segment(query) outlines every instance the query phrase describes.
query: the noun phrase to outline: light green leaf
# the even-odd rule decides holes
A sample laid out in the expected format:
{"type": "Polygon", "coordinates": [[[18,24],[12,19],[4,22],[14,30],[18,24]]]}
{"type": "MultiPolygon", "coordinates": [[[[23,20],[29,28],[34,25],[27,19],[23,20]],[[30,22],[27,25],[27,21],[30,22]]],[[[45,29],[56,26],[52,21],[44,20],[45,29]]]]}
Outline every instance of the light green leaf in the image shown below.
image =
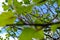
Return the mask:
{"type": "Polygon", "coordinates": [[[19,38],[19,40],[32,40],[32,38],[36,38],[37,40],[37,38],[41,40],[44,39],[44,31],[43,30],[37,31],[36,31],[33,29],[29,28],[25,28],[19,38]]]}
{"type": "Polygon", "coordinates": [[[22,2],[17,2],[19,1],[15,0],[13,2],[14,7],[19,6],[23,5],[22,4],[22,2]]]}
{"type": "Polygon", "coordinates": [[[51,25],[51,29],[54,33],[55,32],[58,26],[59,25],[51,25]]]}
{"type": "Polygon", "coordinates": [[[32,5],[28,6],[15,6],[15,9],[18,14],[22,14],[31,13],[32,9],[32,5]]]}
{"type": "Polygon", "coordinates": [[[41,40],[44,39],[44,31],[42,30],[35,32],[33,38],[37,38],[41,40]]]}
{"type": "Polygon", "coordinates": [[[12,5],[13,0],[8,0],[8,5],[12,5]]]}
{"type": "Polygon", "coordinates": [[[9,12],[4,12],[1,14],[0,15],[0,26],[5,26],[5,25],[14,23],[14,22],[16,18],[17,17],[15,17],[13,12],[7,11],[9,12]]]}
{"type": "Polygon", "coordinates": [[[43,22],[44,21],[38,20],[36,18],[35,23],[36,24],[42,24],[43,22]]]}
{"type": "Polygon", "coordinates": [[[25,28],[22,32],[22,33],[19,38],[19,40],[32,40],[32,38],[34,34],[35,30],[31,28],[25,28]]]}
{"type": "Polygon", "coordinates": [[[33,5],[23,6],[22,5],[20,1],[20,3],[15,0],[14,3],[14,8],[18,14],[24,14],[25,15],[27,13],[31,13],[33,5]]]}

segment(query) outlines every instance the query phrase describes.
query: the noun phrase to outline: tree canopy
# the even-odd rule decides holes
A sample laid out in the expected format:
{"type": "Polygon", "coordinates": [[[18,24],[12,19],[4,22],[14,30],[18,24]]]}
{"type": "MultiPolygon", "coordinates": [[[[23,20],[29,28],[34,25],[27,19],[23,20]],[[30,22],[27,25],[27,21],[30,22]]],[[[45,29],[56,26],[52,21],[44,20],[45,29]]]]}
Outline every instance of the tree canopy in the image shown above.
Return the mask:
{"type": "Polygon", "coordinates": [[[0,37],[1,40],[9,40],[9,37],[12,36],[13,38],[16,37],[19,39],[17,40],[35,40],[33,39],[40,40],[48,40],[46,39],[53,40],[59,40],[60,38],[60,0],[20,0],[22,1],[14,0],[4,0],[6,1],[1,3],[3,4],[2,7],[4,10],[5,11],[0,14],[0,26],[4,28],[7,32],[6,37],[6,39],[4,39],[0,37]],[[57,39],[55,35],[56,35],[58,34],[58,35],[57,39]],[[18,32],[18,30],[21,30],[21,32],[18,32]],[[56,32],[57,34],[54,33],[56,32]],[[18,37],[17,35],[18,33],[18,37]]]}

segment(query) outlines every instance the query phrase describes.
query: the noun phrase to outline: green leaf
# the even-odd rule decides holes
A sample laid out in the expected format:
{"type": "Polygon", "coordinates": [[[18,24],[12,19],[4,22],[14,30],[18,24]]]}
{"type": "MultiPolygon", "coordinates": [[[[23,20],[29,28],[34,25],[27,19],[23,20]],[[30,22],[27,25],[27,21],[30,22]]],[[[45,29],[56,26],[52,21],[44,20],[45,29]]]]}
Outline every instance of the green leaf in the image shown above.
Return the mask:
{"type": "Polygon", "coordinates": [[[30,0],[23,0],[25,4],[30,4],[30,0]]]}
{"type": "Polygon", "coordinates": [[[60,5],[60,0],[57,0],[59,7],[60,5]]]}
{"type": "Polygon", "coordinates": [[[24,14],[25,15],[27,13],[31,13],[32,9],[32,5],[28,6],[15,6],[15,9],[18,14],[24,14]]]}
{"type": "Polygon", "coordinates": [[[7,34],[4,36],[9,37],[10,37],[10,34],[7,34]]]}
{"type": "Polygon", "coordinates": [[[44,31],[43,30],[37,31],[33,30],[35,29],[29,28],[25,28],[22,32],[22,33],[19,38],[19,40],[32,40],[32,38],[39,38],[41,40],[44,38],[44,31]]]}
{"type": "Polygon", "coordinates": [[[22,32],[22,33],[19,38],[19,40],[32,40],[33,35],[35,31],[34,29],[30,28],[25,28],[22,32]]]}
{"type": "Polygon", "coordinates": [[[38,20],[36,18],[35,23],[36,24],[42,24],[43,22],[44,21],[38,20]]]}
{"type": "Polygon", "coordinates": [[[8,2],[8,0],[5,0],[5,2],[8,2]]]}
{"type": "Polygon", "coordinates": [[[51,29],[54,33],[55,32],[58,26],[59,25],[51,25],[51,29]]]}
{"type": "Polygon", "coordinates": [[[33,0],[34,3],[39,6],[40,5],[45,3],[47,1],[45,0],[40,0],[36,1],[38,0],[33,0]]]}
{"type": "Polygon", "coordinates": [[[11,26],[6,29],[8,31],[10,31],[12,29],[11,26]]]}
{"type": "Polygon", "coordinates": [[[10,11],[6,12],[2,12],[4,13],[0,14],[0,26],[5,26],[5,25],[14,23],[14,22],[16,18],[14,15],[14,13],[10,11]]]}
{"type": "Polygon", "coordinates": [[[42,30],[35,32],[33,38],[37,38],[41,40],[44,39],[44,31],[42,30]]]}
{"type": "Polygon", "coordinates": [[[38,31],[40,31],[42,28],[42,26],[37,26],[34,28],[38,31]]]}
{"type": "Polygon", "coordinates": [[[17,0],[14,0],[13,3],[14,6],[21,6],[22,4],[22,2],[18,2],[17,0]]]}
{"type": "Polygon", "coordinates": [[[3,7],[4,11],[8,10],[9,6],[5,4],[1,7],[3,7]]]}
{"type": "Polygon", "coordinates": [[[8,0],[8,5],[12,5],[12,0],[8,0]]]}
{"type": "Polygon", "coordinates": [[[57,1],[55,0],[48,0],[48,3],[52,5],[57,1]]]}
{"type": "Polygon", "coordinates": [[[18,14],[22,14],[26,15],[26,13],[31,13],[33,5],[24,6],[23,4],[23,7],[21,1],[20,3],[15,0],[14,1],[14,8],[18,14]]]}
{"type": "Polygon", "coordinates": [[[47,14],[43,14],[43,18],[47,18],[51,15],[49,13],[47,14]]]}

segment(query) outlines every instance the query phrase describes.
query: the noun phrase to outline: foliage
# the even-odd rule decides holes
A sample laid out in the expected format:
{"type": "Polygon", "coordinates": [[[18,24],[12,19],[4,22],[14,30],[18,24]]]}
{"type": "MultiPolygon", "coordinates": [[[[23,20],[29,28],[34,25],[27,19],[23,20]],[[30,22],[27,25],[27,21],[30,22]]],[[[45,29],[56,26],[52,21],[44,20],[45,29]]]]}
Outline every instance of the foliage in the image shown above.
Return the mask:
{"type": "MultiPolygon", "coordinates": [[[[14,37],[17,37],[18,38],[18,40],[32,40],[33,38],[37,40],[44,40],[44,36],[45,34],[44,33],[47,32],[47,29],[48,31],[52,31],[54,33],[58,27],[60,26],[59,24],[60,24],[60,21],[59,21],[60,20],[60,14],[59,13],[60,13],[59,7],[60,8],[59,6],[60,6],[60,3],[59,2],[60,2],[60,0],[54,0],[52,1],[52,0],[23,0],[21,2],[19,2],[17,0],[5,0],[5,2],[2,3],[4,5],[2,7],[4,9],[4,12],[3,12],[0,14],[0,26],[2,26],[3,28],[5,28],[8,34],[6,34],[7,39],[9,40],[9,37],[12,36],[14,38],[14,37]],[[49,13],[48,12],[44,13],[42,8],[40,8],[43,14],[39,13],[40,12],[40,10],[37,10],[37,8],[35,6],[38,6],[39,7],[39,6],[45,5],[47,8],[48,11],[50,11],[49,13]],[[54,14],[54,12],[50,9],[50,6],[53,6],[55,8],[55,11],[57,14],[54,14]],[[16,33],[18,30],[22,30],[22,33],[21,34],[19,34],[19,36],[16,35],[16,33]],[[54,3],[57,3],[58,7],[56,8],[53,6],[54,3]],[[5,2],[7,3],[8,5],[5,4],[5,2]],[[55,19],[57,19],[58,21],[56,21],[55,19]],[[56,22],[53,22],[55,20],[56,22]],[[48,5],[46,3],[48,3],[48,5]],[[52,12],[50,13],[50,12],[52,12]],[[51,14],[51,13],[53,13],[51,14]],[[17,21],[17,20],[19,20],[17,21]],[[49,28],[50,27],[50,28],[49,28]],[[45,29],[46,28],[46,29],[45,29]]],[[[50,37],[49,35],[45,35],[50,37]]],[[[3,39],[0,37],[1,40],[3,39]]],[[[53,39],[55,39],[53,38],[53,39]]],[[[5,39],[6,40],[6,39],[5,39]]]]}
{"type": "Polygon", "coordinates": [[[0,16],[0,26],[5,26],[7,24],[11,24],[15,22],[13,21],[17,18],[15,17],[13,12],[7,11],[9,12],[3,12],[0,16]],[[9,21],[8,22],[8,20],[9,20],[9,21]]]}

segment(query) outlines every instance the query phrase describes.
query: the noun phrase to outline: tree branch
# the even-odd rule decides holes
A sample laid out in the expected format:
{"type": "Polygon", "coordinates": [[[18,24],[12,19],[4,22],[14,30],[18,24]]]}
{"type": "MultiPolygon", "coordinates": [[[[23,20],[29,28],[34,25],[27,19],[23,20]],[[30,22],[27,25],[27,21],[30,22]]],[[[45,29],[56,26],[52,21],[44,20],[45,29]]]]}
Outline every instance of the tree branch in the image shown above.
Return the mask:
{"type": "Polygon", "coordinates": [[[52,25],[59,24],[60,22],[55,22],[57,23],[52,23],[40,24],[8,24],[5,26],[20,26],[25,25],[36,26],[44,26],[42,27],[52,25]]]}

